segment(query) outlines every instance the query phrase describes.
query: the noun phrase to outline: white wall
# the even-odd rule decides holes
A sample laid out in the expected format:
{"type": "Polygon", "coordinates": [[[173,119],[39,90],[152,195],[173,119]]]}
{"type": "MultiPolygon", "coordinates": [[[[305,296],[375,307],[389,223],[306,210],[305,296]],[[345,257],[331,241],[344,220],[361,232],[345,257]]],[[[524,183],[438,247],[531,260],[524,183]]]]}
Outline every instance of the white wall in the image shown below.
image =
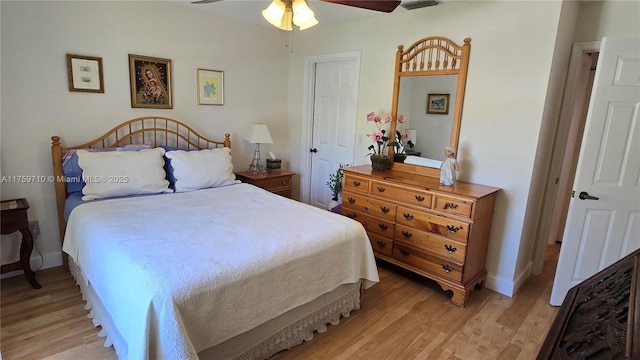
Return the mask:
{"type": "MultiPolygon", "coordinates": [[[[274,143],[262,148],[286,155],[289,134],[281,132],[286,126],[287,98],[287,35],[279,30],[237,22],[166,2],[18,1],[1,1],[1,114],[0,175],[51,175],[50,136],[60,135],[65,146],[90,140],[123,121],[146,115],[160,115],[184,121],[204,134],[221,139],[225,132],[231,133],[234,164],[237,169],[249,168],[254,146],[243,139],[253,122],[265,122],[269,124],[274,143]],[[174,109],[132,109],[130,102],[128,58],[129,53],[172,59],[174,109]],[[103,57],[105,94],[68,92],[66,52],[103,57]],[[196,68],[224,70],[225,106],[197,105],[196,68]]],[[[53,183],[22,184],[1,183],[1,199],[26,197],[31,206],[28,212],[30,220],[39,220],[42,235],[36,241],[45,258],[45,267],[57,264],[61,259],[53,183]]],[[[18,235],[13,240],[2,240],[2,264],[17,256],[18,235]]],[[[292,166],[284,155],[285,166],[292,166]]]]}

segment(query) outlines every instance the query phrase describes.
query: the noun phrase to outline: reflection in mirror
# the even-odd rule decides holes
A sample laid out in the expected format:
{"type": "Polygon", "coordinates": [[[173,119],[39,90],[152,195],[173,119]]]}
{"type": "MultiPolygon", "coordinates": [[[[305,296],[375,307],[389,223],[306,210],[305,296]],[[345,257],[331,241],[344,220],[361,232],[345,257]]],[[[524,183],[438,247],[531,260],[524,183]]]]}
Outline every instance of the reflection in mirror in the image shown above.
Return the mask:
{"type": "MultiPolygon", "coordinates": [[[[400,114],[408,119],[405,123],[391,122],[390,134],[393,139],[397,130],[411,137],[415,147],[409,151],[404,163],[396,162],[391,164],[394,170],[439,177],[441,163],[445,159],[444,148],[450,146],[457,148],[459,137],[471,38],[464,39],[464,43],[461,47],[447,38],[434,36],[420,39],[405,49],[403,45],[397,46],[391,116],[396,120],[400,114]],[[429,94],[449,95],[449,111],[427,111],[427,99],[429,94]]],[[[390,147],[388,155],[394,155],[394,148],[390,147]]],[[[401,156],[397,160],[402,161],[401,156]]]]}
{"type": "Polygon", "coordinates": [[[402,124],[398,123],[396,128],[401,132],[407,132],[415,147],[406,153],[410,156],[407,163],[426,164],[430,163],[432,167],[440,167],[440,162],[446,158],[443,151],[445,147],[450,145],[454,113],[454,109],[456,102],[456,91],[458,75],[437,75],[433,76],[425,76],[403,77],[400,81],[400,86],[398,100],[398,113],[407,116],[407,122],[402,124]],[[449,94],[449,111],[445,114],[427,114],[427,94],[449,94]],[[425,159],[412,159],[411,156],[417,156],[425,159]],[[427,159],[435,160],[431,162],[427,159]]]}

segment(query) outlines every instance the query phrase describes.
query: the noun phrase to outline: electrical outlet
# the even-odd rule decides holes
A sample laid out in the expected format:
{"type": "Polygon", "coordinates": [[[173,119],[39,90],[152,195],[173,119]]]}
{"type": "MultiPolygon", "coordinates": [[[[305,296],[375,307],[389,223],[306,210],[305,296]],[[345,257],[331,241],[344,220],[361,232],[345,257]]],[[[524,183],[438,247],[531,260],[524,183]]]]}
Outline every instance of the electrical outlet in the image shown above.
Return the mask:
{"type": "Polygon", "coordinates": [[[31,232],[33,237],[37,237],[40,233],[40,230],[38,221],[30,221],[29,224],[29,228],[31,232]]]}

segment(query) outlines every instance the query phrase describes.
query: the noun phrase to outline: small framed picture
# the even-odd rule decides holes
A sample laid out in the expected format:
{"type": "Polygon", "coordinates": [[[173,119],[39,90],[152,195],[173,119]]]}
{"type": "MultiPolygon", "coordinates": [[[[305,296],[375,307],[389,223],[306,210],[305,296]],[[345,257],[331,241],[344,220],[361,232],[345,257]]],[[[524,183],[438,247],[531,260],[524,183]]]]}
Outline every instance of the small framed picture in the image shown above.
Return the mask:
{"type": "Polygon", "coordinates": [[[198,105],[224,105],[224,76],[223,71],[216,70],[202,69],[198,68],[197,71],[198,95],[198,105]]]}
{"type": "Polygon", "coordinates": [[[137,55],[129,54],[129,58],[131,97],[131,103],[133,108],[146,108],[169,109],[173,108],[172,99],[172,71],[171,60],[167,59],[137,55]]]}
{"type": "Polygon", "coordinates": [[[449,100],[450,94],[428,94],[427,98],[427,102],[426,113],[429,114],[448,114],[449,110],[449,100]]]}
{"type": "Polygon", "coordinates": [[[66,54],[67,62],[69,91],[80,92],[85,92],[104,93],[103,75],[102,66],[102,58],[98,57],[88,56],[73,54],[66,54]]]}

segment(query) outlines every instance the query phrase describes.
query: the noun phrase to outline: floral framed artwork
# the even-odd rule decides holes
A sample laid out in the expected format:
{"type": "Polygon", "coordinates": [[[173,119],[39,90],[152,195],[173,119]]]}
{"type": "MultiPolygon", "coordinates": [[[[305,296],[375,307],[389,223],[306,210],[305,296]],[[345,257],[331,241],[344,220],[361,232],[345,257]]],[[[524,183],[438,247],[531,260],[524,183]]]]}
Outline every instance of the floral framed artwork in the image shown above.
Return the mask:
{"type": "Polygon", "coordinates": [[[97,57],[73,54],[66,54],[68,75],[68,79],[69,91],[78,92],[83,92],[104,93],[103,75],[102,66],[102,58],[97,57]]]}
{"type": "Polygon", "coordinates": [[[204,69],[199,68],[197,71],[198,95],[198,105],[224,105],[224,71],[204,69]]]}
{"type": "Polygon", "coordinates": [[[146,108],[169,109],[173,108],[172,99],[172,71],[171,60],[167,59],[137,55],[129,54],[130,84],[131,90],[131,104],[133,108],[146,108]]]}
{"type": "Polygon", "coordinates": [[[427,94],[427,101],[426,114],[449,114],[449,100],[450,94],[427,94]]]}

